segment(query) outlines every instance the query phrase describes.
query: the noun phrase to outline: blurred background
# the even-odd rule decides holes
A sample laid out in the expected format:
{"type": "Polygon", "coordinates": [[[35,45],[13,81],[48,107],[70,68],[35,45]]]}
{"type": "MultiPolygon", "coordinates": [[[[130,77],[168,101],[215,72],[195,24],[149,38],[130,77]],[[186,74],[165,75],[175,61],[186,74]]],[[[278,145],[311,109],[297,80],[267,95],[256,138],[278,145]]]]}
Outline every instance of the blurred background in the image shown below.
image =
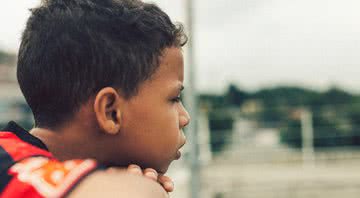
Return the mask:
{"type": "MultiPolygon", "coordinates": [[[[175,180],[176,188],[172,198],[291,198],[320,197],[335,198],[339,197],[358,198],[360,193],[360,40],[360,2],[356,0],[181,0],[175,1],[155,0],[154,2],[166,11],[174,21],[182,22],[190,36],[190,43],[185,47],[186,75],[184,101],[192,116],[192,124],[187,128],[188,143],[184,149],[184,157],[172,165],[169,174],[175,180]]],[[[32,127],[33,119],[30,111],[21,95],[15,78],[16,54],[20,41],[21,33],[29,13],[28,9],[37,5],[40,0],[3,0],[0,9],[0,126],[11,120],[15,120],[28,129],[32,127]]]]}

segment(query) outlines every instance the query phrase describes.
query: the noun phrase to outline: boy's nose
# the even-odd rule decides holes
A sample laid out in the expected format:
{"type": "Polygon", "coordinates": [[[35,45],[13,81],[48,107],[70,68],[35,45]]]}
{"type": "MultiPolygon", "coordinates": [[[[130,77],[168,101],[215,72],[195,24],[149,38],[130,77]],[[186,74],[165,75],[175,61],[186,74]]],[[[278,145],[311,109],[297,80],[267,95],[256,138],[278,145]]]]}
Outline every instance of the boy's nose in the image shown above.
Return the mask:
{"type": "Polygon", "coordinates": [[[185,108],[182,114],[179,119],[180,119],[179,124],[180,122],[180,128],[183,128],[189,124],[191,119],[189,114],[186,110],[185,108]]]}

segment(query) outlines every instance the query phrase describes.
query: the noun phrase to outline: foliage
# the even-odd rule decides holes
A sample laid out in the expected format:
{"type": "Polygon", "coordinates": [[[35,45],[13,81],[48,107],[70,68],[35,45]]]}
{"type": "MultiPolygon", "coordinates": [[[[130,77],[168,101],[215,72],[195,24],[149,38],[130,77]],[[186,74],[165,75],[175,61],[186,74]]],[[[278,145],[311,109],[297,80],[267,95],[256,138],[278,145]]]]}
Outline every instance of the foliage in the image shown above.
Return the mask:
{"type": "Polygon", "coordinates": [[[233,125],[233,117],[229,115],[222,115],[217,113],[217,111],[212,111],[214,112],[210,112],[209,116],[210,130],[210,136],[211,150],[215,153],[222,151],[232,133],[233,125]]]}
{"type": "MultiPolygon", "coordinates": [[[[321,117],[314,117],[313,122],[313,132],[314,140],[313,144],[315,148],[329,147],[336,146],[349,146],[353,145],[353,137],[350,131],[345,128],[340,128],[341,124],[321,117]]],[[[281,130],[280,137],[281,141],[286,144],[293,147],[297,148],[301,148],[302,142],[301,133],[301,129],[300,120],[289,120],[286,126],[281,130]]]]}
{"type": "MultiPolygon", "coordinates": [[[[262,127],[278,127],[281,131],[281,142],[296,148],[301,148],[301,128],[299,118],[292,117],[292,113],[296,112],[300,108],[306,107],[310,108],[313,114],[314,144],[315,148],[337,146],[351,146],[360,145],[360,96],[349,93],[337,87],[333,87],[326,91],[322,92],[304,88],[284,86],[262,89],[253,93],[242,90],[234,85],[230,85],[226,94],[214,96],[212,95],[207,95],[207,102],[211,104],[210,111],[221,108],[234,108],[240,110],[242,105],[247,101],[260,101],[261,111],[256,114],[255,118],[262,127]]],[[[210,115],[210,123],[212,134],[219,129],[221,130],[229,127],[232,120],[230,115],[210,115]]],[[[226,134],[222,134],[219,144],[214,144],[215,149],[221,150],[225,143],[226,134]]]]}
{"type": "Polygon", "coordinates": [[[10,65],[14,64],[16,58],[14,54],[10,54],[0,50],[0,64],[10,65]]]}
{"type": "Polygon", "coordinates": [[[229,106],[234,106],[239,107],[247,98],[248,100],[248,93],[245,91],[241,90],[234,85],[232,84],[230,84],[227,92],[224,97],[226,104],[231,105],[229,106]]]}

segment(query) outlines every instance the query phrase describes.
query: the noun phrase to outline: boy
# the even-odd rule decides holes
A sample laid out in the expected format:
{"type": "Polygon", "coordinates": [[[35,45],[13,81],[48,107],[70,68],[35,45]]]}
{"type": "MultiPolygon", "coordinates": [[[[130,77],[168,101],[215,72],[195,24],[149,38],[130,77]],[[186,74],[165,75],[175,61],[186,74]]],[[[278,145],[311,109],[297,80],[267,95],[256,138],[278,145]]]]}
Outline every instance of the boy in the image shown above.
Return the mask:
{"type": "Polygon", "coordinates": [[[166,14],[155,5],[135,0],[49,0],[42,2],[40,7],[33,9],[24,31],[18,57],[17,77],[21,90],[34,115],[35,126],[29,133],[12,122],[0,134],[0,197],[62,197],[67,195],[73,197],[167,197],[165,191],[154,181],[158,181],[168,191],[172,190],[170,179],[164,176],[171,162],[181,156],[179,149],[186,143],[182,129],[188,124],[190,119],[180,100],[180,94],[183,87],[183,60],[181,48],[187,41],[181,26],[175,26],[166,14]],[[128,167],[129,171],[105,171],[101,167],[128,167]],[[147,176],[140,177],[130,172],[147,176]]]}

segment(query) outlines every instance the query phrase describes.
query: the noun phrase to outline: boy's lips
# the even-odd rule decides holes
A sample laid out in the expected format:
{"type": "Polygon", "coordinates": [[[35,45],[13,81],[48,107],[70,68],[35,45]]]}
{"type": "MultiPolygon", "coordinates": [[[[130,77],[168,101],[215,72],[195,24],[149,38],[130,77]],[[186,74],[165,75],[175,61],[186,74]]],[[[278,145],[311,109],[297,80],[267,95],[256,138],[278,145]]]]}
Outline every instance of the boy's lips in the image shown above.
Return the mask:
{"type": "Polygon", "coordinates": [[[186,140],[185,138],[181,144],[181,146],[179,146],[179,149],[176,153],[175,159],[177,160],[181,158],[181,153],[180,149],[185,145],[186,141],[186,140]]]}
{"type": "Polygon", "coordinates": [[[176,154],[175,160],[176,159],[177,160],[181,158],[181,152],[178,150],[176,154]]]}

